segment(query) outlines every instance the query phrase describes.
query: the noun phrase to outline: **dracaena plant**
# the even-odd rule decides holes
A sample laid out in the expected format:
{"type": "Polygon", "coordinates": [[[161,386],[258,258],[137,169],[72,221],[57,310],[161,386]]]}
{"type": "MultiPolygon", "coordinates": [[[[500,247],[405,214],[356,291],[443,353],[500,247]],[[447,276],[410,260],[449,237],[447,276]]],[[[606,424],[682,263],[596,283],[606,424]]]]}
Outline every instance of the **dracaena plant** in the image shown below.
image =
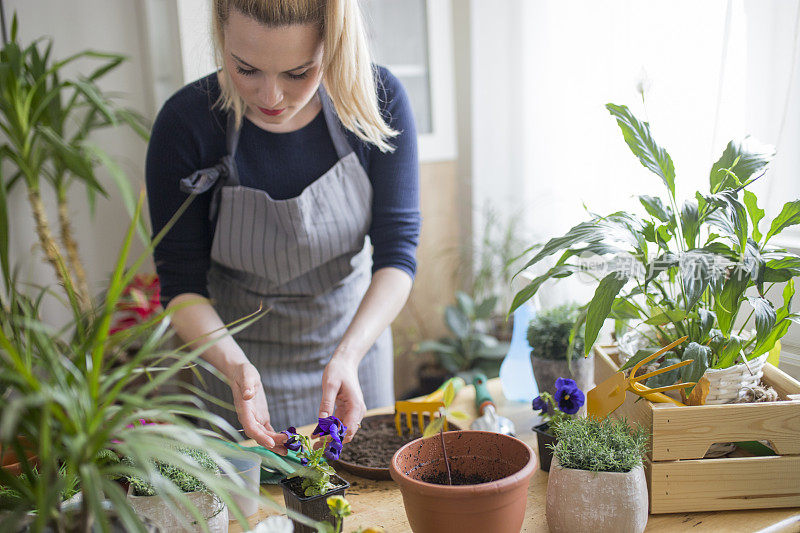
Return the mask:
{"type": "Polygon", "coordinates": [[[770,351],[798,317],[790,308],[795,289],[793,278],[800,273],[800,257],[776,245],[773,239],[785,229],[800,222],[800,200],[788,201],[768,226],[756,196],[748,187],[764,175],[775,150],[748,137],[729,143],[710,171],[708,191],[697,193],[679,203],[675,190],[676,172],[670,155],[653,140],[648,123],[638,120],[625,105],[606,104],[634,155],[663,182],[666,194],[662,197],[639,195],[644,214],[619,211],[604,216],[596,215],[570,229],[567,233],[528,250],[537,251],[522,270],[558,253],[555,265],[516,294],[511,311],[533,296],[546,280],[565,278],[579,272],[593,274],[599,283],[591,301],[585,305],[572,330],[571,341],[585,322],[585,354],[589,353],[606,318],[628,322],[648,337],[653,346],[661,346],[686,335],[689,340],[668,355],[678,359],[693,358],[694,364],[685,367],[683,378],[694,382],[708,367],[724,368],[770,351]],[[605,272],[599,275],[580,260],[588,255],[600,260],[605,272]],[[766,295],[775,286],[782,289],[782,300],[775,306],[766,295]],[[742,327],[734,328],[737,317],[748,313],[742,327]],[[750,336],[745,332],[753,327],[756,332],[750,336]]]}
{"type": "Polygon", "coordinates": [[[96,168],[101,165],[107,169],[131,214],[135,205],[135,196],[123,171],[105,151],[91,141],[90,135],[100,129],[126,124],[146,141],[149,128],[141,115],[118,104],[114,96],[100,89],[98,82],[127,59],[122,55],[85,50],[58,61],[51,56],[53,42],[42,37],[25,46],[18,39],[18,20],[14,14],[9,41],[0,50],[0,128],[5,139],[0,145],[0,160],[4,159],[11,164],[11,175],[0,178],[0,209],[4,210],[8,192],[21,184],[25,187],[35,222],[36,233],[45,256],[61,285],[71,284],[84,311],[90,306],[91,296],[69,216],[68,191],[77,182],[85,187],[91,208],[97,194],[107,195],[96,174],[96,168]],[[54,192],[57,206],[58,231],[51,223],[42,196],[44,190],[49,188],[54,192]],[[64,70],[88,63],[92,68],[83,74],[67,75],[64,70]]]}
{"type": "MultiPolygon", "coordinates": [[[[15,497],[0,499],[6,506],[0,510],[0,531],[17,531],[26,525],[33,531],[75,531],[110,530],[109,503],[125,531],[145,531],[142,520],[136,515],[116,479],[123,477],[146,480],[175,509],[182,505],[202,525],[202,516],[176,483],[157,473],[156,464],[169,464],[191,475],[226,503],[239,520],[246,519],[231,498],[234,493],[253,497],[224,456],[231,456],[231,447],[219,437],[227,435],[236,438],[237,432],[222,419],[210,413],[201,400],[209,395],[174,378],[191,363],[202,364],[198,357],[214,340],[197,339],[194,343],[176,348],[170,345],[169,310],[162,310],[139,324],[111,333],[111,323],[123,292],[159,240],[186,207],[188,201],[139,258],[125,268],[144,200],[141,196],[106,291],[105,301],[85,314],[77,304],[78,295],[70,284],[64,286],[75,320],[59,329],[43,320],[41,311],[46,289],[30,297],[20,291],[13,274],[8,277],[13,281],[0,296],[0,413],[0,448],[14,450],[21,459],[22,476],[0,469],[0,484],[15,497]],[[206,451],[220,468],[234,479],[219,478],[176,448],[206,451]],[[65,512],[61,505],[64,495],[74,486],[81,487],[82,501],[77,512],[65,512]],[[122,365],[115,362],[115,355],[130,346],[137,346],[122,365]],[[160,386],[171,384],[176,392],[153,394],[160,386]],[[150,379],[136,388],[130,385],[143,374],[150,379]],[[208,424],[214,431],[199,429],[197,422],[208,424]]],[[[228,327],[233,335],[264,313],[258,313],[228,327]]],[[[269,465],[289,472],[281,461],[269,465]]],[[[305,523],[314,524],[305,517],[290,513],[305,523]]],[[[279,508],[273,501],[263,498],[263,503],[279,508]]]]}

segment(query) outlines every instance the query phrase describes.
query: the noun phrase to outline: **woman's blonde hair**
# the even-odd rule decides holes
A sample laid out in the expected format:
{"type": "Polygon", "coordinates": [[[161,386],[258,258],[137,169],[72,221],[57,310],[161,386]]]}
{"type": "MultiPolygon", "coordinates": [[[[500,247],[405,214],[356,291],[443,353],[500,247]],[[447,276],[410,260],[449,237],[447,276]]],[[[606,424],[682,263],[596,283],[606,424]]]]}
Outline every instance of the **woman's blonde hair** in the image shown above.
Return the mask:
{"type": "Polygon", "coordinates": [[[240,124],[246,108],[243,100],[236,92],[229,73],[224,67],[224,28],[232,8],[247,16],[267,26],[283,26],[295,24],[318,24],[323,43],[323,59],[322,63],[323,83],[331,99],[337,114],[343,125],[361,139],[376,146],[383,152],[394,150],[386,140],[398,134],[382,118],[379,110],[375,79],[360,10],[356,0],[213,0],[213,32],[216,60],[221,73],[220,79],[221,93],[218,103],[223,109],[235,112],[237,128],[240,124]]]}

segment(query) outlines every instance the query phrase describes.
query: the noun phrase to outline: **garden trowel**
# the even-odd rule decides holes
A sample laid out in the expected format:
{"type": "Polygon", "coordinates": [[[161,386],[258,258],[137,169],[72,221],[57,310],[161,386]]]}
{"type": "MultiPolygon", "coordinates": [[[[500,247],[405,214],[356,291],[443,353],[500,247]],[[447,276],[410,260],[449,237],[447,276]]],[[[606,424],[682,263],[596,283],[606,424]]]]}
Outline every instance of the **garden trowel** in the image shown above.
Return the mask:
{"type": "Polygon", "coordinates": [[[486,376],[478,372],[473,379],[473,383],[476,393],[475,404],[478,411],[481,416],[472,422],[471,429],[475,430],[495,432],[513,436],[515,432],[515,427],[512,421],[505,417],[499,416],[496,411],[496,407],[490,394],[486,386],[486,376]]]}
{"type": "Polygon", "coordinates": [[[637,363],[631,370],[627,378],[623,372],[617,372],[609,378],[598,385],[587,393],[587,411],[589,416],[599,419],[604,418],[624,403],[626,392],[629,391],[651,401],[659,403],[672,403],[682,407],[684,404],[662,393],[666,391],[689,387],[697,383],[691,382],[686,382],[664,387],[650,389],[640,382],[657,375],[691,364],[693,360],[689,359],[640,376],[636,376],[636,372],[646,363],[656,359],[671,349],[685,341],[688,337],[684,336],[637,363]]]}

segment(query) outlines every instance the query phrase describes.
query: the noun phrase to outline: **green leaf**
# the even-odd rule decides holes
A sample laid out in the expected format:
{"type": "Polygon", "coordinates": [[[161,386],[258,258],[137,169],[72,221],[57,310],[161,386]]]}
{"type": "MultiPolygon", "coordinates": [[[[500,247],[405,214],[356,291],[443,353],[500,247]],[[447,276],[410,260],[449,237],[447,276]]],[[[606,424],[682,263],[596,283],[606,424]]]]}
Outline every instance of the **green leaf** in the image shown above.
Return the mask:
{"type": "Polygon", "coordinates": [[[719,160],[712,165],[710,176],[710,192],[715,193],[720,191],[727,175],[723,169],[728,169],[735,174],[740,182],[744,183],[754,174],[764,170],[775,154],[774,147],[760,143],[752,137],[748,136],[739,141],[731,139],[719,160]]]}
{"type": "Polygon", "coordinates": [[[98,111],[113,125],[117,125],[117,119],[113,109],[104,98],[102,93],[96,85],[88,81],[79,79],[65,82],[66,85],[70,85],[74,87],[87,98],[88,102],[98,111]]]}
{"type": "MultiPolygon", "coordinates": [[[[660,349],[660,347],[647,347],[649,348],[640,349],[621,366],[619,370],[623,371],[633,367],[641,361],[652,355],[660,349]]],[[[668,352],[661,357],[665,357],[670,353],[674,355],[674,352],[668,352]]]]}
{"type": "Polygon", "coordinates": [[[764,241],[764,245],[769,241],[771,237],[780,233],[785,229],[793,225],[800,224],[800,200],[794,200],[796,201],[787,202],[783,207],[780,213],[773,221],[764,241]]]}
{"type": "Polygon", "coordinates": [[[673,163],[666,151],[658,146],[651,136],[648,123],[639,121],[625,105],[617,105],[609,103],[605,106],[615,118],[623,134],[626,143],[644,166],[662,178],[673,198],[675,194],[675,171],[673,163]]]}
{"type": "Polygon", "coordinates": [[[786,334],[791,323],[795,320],[795,316],[791,311],[791,302],[795,292],[794,279],[790,279],[787,283],[783,291],[784,306],[777,310],[775,324],[770,332],[762,342],[758,342],[749,357],[751,359],[770,351],[778,340],[786,334]]]}
{"type": "Polygon", "coordinates": [[[741,268],[736,268],[725,282],[721,291],[715,299],[714,311],[716,315],[719,326],[724,336],[729,336],[731,331],[732,326],[739,308],[741,298],[750,281],[749,277],[741,268]]]}
{"type": "Polygon", "coordinates": [[[683,233],[683,237],[689,249],[695,248],[697,238],[700,229],[699,210],[697,201],[693,199],[688,199],[683,204],[681,211],[681,217],[683,233]]]}
{"type": "Polygon", "coordinates": [[[650,325],[655,325],[659,326],[671,323],[680,322],[686,318],[687,314],[683,309],[662,309],[659,313],[646,320],[644,323],[650,325]]]}
{"type": "Polygon", "coordinates": [[[457,353],[457,350],[452,346],[436,341],[421,341],[416,347],[415,351],[418,353],[433,352],[438,352],[442,353],[453,354],[457,353]]]}
{"type": "Polygon", "coordinates": [[[743,346],[742,339],[736,335],[732,335],[719,351],[717,363],[715,364],[715,368],[727,368],[735,364],[743,346]]]}
{"type": "Polygon", "coordinates": [[[618,272],[613,272],[602,279],[598,286],[592,299],[588,306],[585,330],[585,342],[584,349],[586,354],[589,353],[594,343],[605,320],[608,316],[611,310],[613,303],[619,292],[629,279],[628,276],[618,272]]]}
{"type": "Polygon", "coordinates": [[[761,241],[762,235],[759,230],[758,225],[760,221],[765,215],[765,211],[757,206],[757,198],[755,194],[748,190],[744,190],[743,195],[743,202],[747,208],[753,228],[752,231],[752,238],[757,242],[761,241]]]}
{"type": "Polygon", "coordinates": [[[544,274],[534,279],[525,287],[516,294],[513,300],[508,315],[512,313],[521,305],[534,296],[542,284],[550,279],[564,277],[568,276],[575,272],[580,270],[581,266],[566,264],[558,264],[553,267],[544,274]]]}
{"type": "Polygon", "coordinates": [[[632,302],[625,298],[616,298],[613,303],[609,317],[617,320],[638,319],[640,318],[640,314],[639,310],[632,302]]]}
{"type": "Polygon", "coordinates": [[[469,319],[460,308],[453,306],[448,306],[445,310],[445,320],[446,324],[456,337],[463,338],[469,335],[470,327],[470,323],[469,319]]]}
{"type": "Polygon", "coordinates": [[[470,296],[465,293],[461,291],[456,291],[456,299],[458,307],[462,314],[467,317],[475,317],[475,306],[474,302],[470,296]]]}
{"type": "Polygon", "coordinates": [[[654,217],[663,222],[671,222],[671,217],[668,208],[666,208],[660,198],[647,195],[640,195],[639,200],[649,214],[654,217]]]}
{"type": "MultiPolygon", "coordinates": [[[[681,369],[681,380],[687,382],[698,382],[708,368],[709,361],[712,351],[710,347],[701,345],[695,342],[691,342],[684,351],[682,360],[685,361],[690,359],[694,361],[681,369]]],[[[691,386],[686,389],[686,395],[690,394],[695,386],[691,386]]]]}
{"type": "Polygon", "coordinates": [[[597,221],[593,221],[581,223],[573,227],[563,236],[550,239],[539,251],[539,252],[520,269],[521,272],[545,258],[560,250],[566,249],[575,244],[583,242],[598,242],[604,240],[605,236],[597,221]]]}
{"type": "Polygon", "coordinates": [[[475,317],[478,319],[485,319],[491,317],[499,299],[497,296],[492,296],[482,301],[475,309],[475,317]]]}
{"type": "Polygon", "coordinates": [[[444,392],[443,397],[443,402],[446,408],[451,404],[455,396],[455,389],[451,380],[447,385],[444,392]]]}
{"type": "Polygon", "coordinates": [[[712,311],[707,310],[701,306],[698,310],[698,314],[700,319],[700,333],[698,339],[701,342],[705,341],[711,330],[716,320],[716,314],[712,311]]]}
{"type": "Polygon", "coordinates": [[[426,427],[423,433],[423,438],[427,438],[432,436],[439,432],[443,427],[444,419],[440,416],[434,418],[426,427]]]}
{"type": "MultiPolygon", "coordinates": [[[[648,387],[653,388],[668,386],[677,383],[680,377],[681,368],[676,368],[678,369],[671,370],[662,374],[659,374],[648,379],[646,383],[648,387]]],[[[673,352],[667,352],[673,354],[672,358],[665,355],[663,361],[660,365],[661,368],[667,367],[674,364],[680,363],[680,359],[674,356],[673,352]]]]}

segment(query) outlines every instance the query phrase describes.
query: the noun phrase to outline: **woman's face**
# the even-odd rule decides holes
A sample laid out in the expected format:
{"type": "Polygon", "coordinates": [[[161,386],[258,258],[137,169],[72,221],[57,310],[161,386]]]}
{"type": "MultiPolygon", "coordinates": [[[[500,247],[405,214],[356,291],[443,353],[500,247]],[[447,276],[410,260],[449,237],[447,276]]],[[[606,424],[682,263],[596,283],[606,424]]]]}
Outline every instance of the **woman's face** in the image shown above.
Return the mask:
{"type": "Polygon", "coordinates": [[[322,77],[322,43],[318,26],[311,24],[301,24],[279,27],[266,26],[236,10],[232,10],[224,30],[225,51],[224,67],[229,74],[237,92],[244,100],[247,107],[245,115],[259,126],[270,131],[292,131],[308,123],[319,111],[319,103],[314,96],[322,77]]]}

